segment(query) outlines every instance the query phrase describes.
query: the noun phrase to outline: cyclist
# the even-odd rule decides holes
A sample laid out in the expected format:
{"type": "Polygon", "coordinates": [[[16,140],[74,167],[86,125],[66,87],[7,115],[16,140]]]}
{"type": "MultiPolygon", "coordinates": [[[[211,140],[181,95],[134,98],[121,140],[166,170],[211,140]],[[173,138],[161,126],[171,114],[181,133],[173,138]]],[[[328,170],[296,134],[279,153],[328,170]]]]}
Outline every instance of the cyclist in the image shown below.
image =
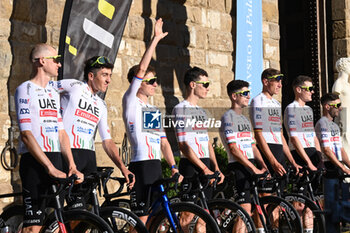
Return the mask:
{"type": "Polygon", "coordinates": [[[22,154],[20,164],[20,176],[22,181],[22,185],[24,209],[23,232],[38,232],[43,224],[44,212],[44,207],[43,199],[39,196],[47,192],[50,185],[50,177],[66,178],[66,174],[62,170],[62,155],[69,166],[69,175],[76,174],[82,182],[83,174],[79,172],[76,168],[69,144],[69,139],[64,129],[61,116],[59,111],[60,107],[59,95],[48,83],[50,79],[58,76],[58,70],[61,65],[59,61],[59,56],[53,47],[45,44],[37,44],[31,52],[30,57],[33,69],[33,77],[29,80],[23,83],[16,89],[15,98],[18,126],[20,130],[19,147],[19,153],[22,154]]]}
{"type": "MultiPolygon", "coordinates": [[[[185,100],[176,105],[173,110],[173,115],[177,123],[176,134],[180,150],[182,153],[179,166],[180,172],[184,177],[191,177],[196,173],[213,174],[212,169],[216,171],[220,172],[220,177],[219,184],[223,182],[224,176],[220,171],[213,148],[210,143],[207,128],[198,126],[197,122],[204,123],[208,118],[205,110],[197,105],[198,101],[205,98],[209,90],[210,81],[208,81],[208,75],[206,71],[198,67],[194,67],[185,72],[184,82],[186,89],[186,96],[185,100]]],[[[212,193],[212,189],[206,189],[206,195],[210,200],[212,193]]]]}
{"type": "Polygon", "coordinates": [[[336,186],[339,182],[338,175],[343,173],[350,174],[350,170],[348,169],[350,166],[350,162],[347,154],[342,145],[341,139],[341,135],[339,127],[333,120],[336,117],[338,117],[341,110],[341,102],[338,94],[328,93],[321,97],[321,104],[323,108],[322,115],[323,115],[316,124],[315,127],[316,134],[320,142],[322,151],[325,156],[323,157],[325,166],[327,171],[325,175],[323,180],[324,184],[324,192],[325,208],[328,210],[334,210],[334,206],[336,198],[334,190],[336,190],[336,186]]]}
{"type": "Polygon", "coordinates": [[[282,132],[281,113],[281,106],[279,102],[272,97],[277,94],[278,94],[282,86],[282,81],[283,75],[277,69],[269,68],[262,71],[261,79],[263,86],[263,91],[251,100],[250,116],[253,126],[258,147],[269,170],[272,175],[276,173],[281,176],[286,173],[285,166],[285,156],[296,169],[298,173],[300,166],[294,161],[282,132]]]}
{"type": "Polygon", "coordinates": [[[157,85],[157,81],[154,68],[149,65],[151,59],[158,42],[169,33],[163,32],[162,27],[163,23],[162,19],[158,19],[155,24],[154,32],[154,36],[149,46],[145,52],[139,65],[130,68],[128,75],[128,80],[131,84],[123,97],[123,117],[124,123],[131,146],[131,160],[129,168],[136,176],[136,182],[130,196],[131,202],[131,208],[140,218],[145,224],[148,216],[150,186],[162,177],[162,170],[160,160],[162,151],[165,158],[170,166],[173,175],[178,172],[170,145],[162,128],[157,128],[143,129],[143,112],[154,112],[155,119],[159,117],[159,110],[155,107],[149,104],[148,97],[153,96],[157,85]]]}
{"type": "Polygon", "coordinates": [[[95,144],[95,135],[97,127],[101,137],[103,149],[120,170],[127,181],[131,189],[135,181],[130,182],[128,177],[131,173],[125,166],[119,155],[118,149],[111,138],[110,132],[107,121],[107,117],[108,113],[106,103],[98,95],[99,92],[106,92],[107,88],[111,81],[113,65],[106,57],[100,56],[95,56],[85,61],[84,74],[84,80],[80,81],[75,79],[65,79],[55,82],[51,81],[50,83],[61,95],[61,107],[64,126],[69,136],[73,155],[78,169],[86,175],[96,171],[97,167],[96,163],[95,144]]]}
{"type": "MultiPolygon", "coordinates": [[[[251,196],[250,192],[251,178],[251,174],[261,174],[267,171],[267,167],[263,160],[261,155],[256,146],[252,131],[252,128],[250,122],[242,113],[244,108],[247,107],[250,99],[249,83],[242,80],[233,80],[227,84],[227,93],[231,101],[231,108],[222,116],[221,121],[220,136],[228,155],[228,170],[235,172],[235,178],[236,182],[235,191],[235,201],[238,202],[251,216],[251,196]],[[258,169],[255,165],[257,161],[262,169],[258,169]]],[[[242,229],[242,221],[240,218],[240,222],[236,223],[234,232],[238,232],[238,229],[242,229]]]]}
{"type": "Polygon", "coordinates": [[[311,101],[314,87],[312,85],[312,79],[307,76],[300,75],[294,79],[292,85],[296,99],[286,107],[284,115],[284,122],[289,138],[289,146],[292,154],[297,163],[299,164],[308,166],[310,170],[317,170],[317,166],[322,166],[321,156],[320,158],[321,150],[320,145],[315,133],[313,121],[313,112],[311,108],[305,104],[311,101]]]}

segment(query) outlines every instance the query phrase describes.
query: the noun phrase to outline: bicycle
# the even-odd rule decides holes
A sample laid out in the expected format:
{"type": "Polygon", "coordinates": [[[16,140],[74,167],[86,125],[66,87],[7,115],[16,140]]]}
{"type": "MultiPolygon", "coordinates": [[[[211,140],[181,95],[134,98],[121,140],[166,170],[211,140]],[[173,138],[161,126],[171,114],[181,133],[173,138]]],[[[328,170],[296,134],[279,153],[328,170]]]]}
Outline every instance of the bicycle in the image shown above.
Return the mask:
{"type": "Polygon", "coordinates": [[[299,174],[295,176],[295,171],[289,167],[286,175],[288,184],[292,183],[291,187],[296,184],[298,188],[290,190],[286,192],[281,192],[278,190],[277,194],[294,205],[293,206],[299,205],[303,208],[301,212],[299,212],[299,216],[303,218],[304,228],[313,229],[313,233],[326,233],[325,221],[323,209],[319,199],[315,195],[311,184],[314,179],[318,179],[322,176],[323,170],[319,170],[315,172],[309,171],[304,167],[299,170],[299,174]]]}
{"type": "Polygon", "coordinates": [[[111,227],[115,232],[128,232],[132,229],[139,233],[146,233],[148,232],[142,221],[133,213],[126,209],[111,205],[100,206],[98,198],[97,191],[101,189],[101,185],[100,181],[109,176],[113,173],[114,169],[111,167],[98,167],[96,172],[91,174],[84,177],[84,182],[80,185],[78,190],[75,190],[74,196],[82,197],[84,201],[89,201],[92,207],[91,209],[94,214],[98,215],[104,219],[111,227]]]}
{"type": "MultiPolygon", "coordinates": [[[[218,233],[220,230],[215,221],[207,212],[195,204],[182,202],[178,203],[170,203],[167,194],[168,190],[177,190],[177,181],[179,177],[179,173],[170,178],[162,179],[153,184],[150,191],[158,193],[156,200],[152,204],[150,208],[150,213],[146,223],[146,225],[151,233],[156,232],[213,232],[218,233]],[[185,223],[184,220],[184,216],[190,213],[194,216],[185,223]],[[198,227],[202,226],[200,222],[205,222],[205,229],[198,227]],[[175,184],[172,186],[169,184],[175,184]]],[[[103,181],[104,196],[107,200],[101,206],[105,206],[113,205],[121,207],[130,206],[129,200],[125,199],[113,199],[113,198],[127,195],[127,192],[122,192],[123,188],[123,184],[114,194],[109,194],[108,189],[106,184],[106,180],[113,179],[118,181],[124,184],[125,183],[123,179],[110,177],[105,177],[103,181]]]]}
{"type": "Polygon", "coordinates": [[[182,184],[182,192],[178,195],[179,197],[172,198],[170,202],[176,202],[180,201],[180,197],[185,196],[191,196],[192,200],[204,209],[209,212],[211,216],[215,219],[222,233],[223,232],[242,232],[255,233],[256,231],[253,221],[250,216],[241,206],[234,202],[226,199],[218,198],[207,200],[204,190],[209,186],[210,180],[214,179],[213,185],[216,190],[216,184],[220,174],[216,172],[212,175],[206,175],[196,174],[192,177],[185,177],[182,184]],[[238,229],[236,224],[240,222],[244,224],[238,229]],[[195,189],[193,188],[193,184],[198,184],[198,187],[195,189]]]}
{"type": "MultiPolygon", "coordinates": [[[[48,194],[42,195],[46,204],[51,200],[55,200],[54,201],[53,211],[46,216],[45,217],[43,225],[40,232],[46,232],[44,233],[55,232],[59,229],[62,233],[79,231],[84,232],[90,231],[108,233],[113,233],[113,231],[109,225],[100,217],[92,213],[82,210],[64,210],[61,201],[60,197],[64,192],[68,192],[68,195],[70,195],[72,187],[74,186],[74,182],[78,179],[76,175],[72,175],[71,177],[64,179],[52,178],[53,182],[58,184],[52,184],[51,188],[52,194],[48,194]],[[74,222],[80,223],[73,228],[72,227],[74,222]]],[[[6,225],[10,219],[17,216],[22,216],[20,223],[17,227],[12,227],[11,225],[6,227],[7,232],[21,232],[21,224],[23,220],[23,215],[24,211],[23,206],[19,206],[15,207],[14,206],[2,213],[1,217],[5,222],[6,225]]]]}
{"type": "MultiPolygon", "coordinates": [[[[258,192],[265,193],[272,193],[276,191],[270,186],[267,185],[270,183],[275,183],[278,187],[278,181],[270,178],[268,183],[267,178],[268,180],[268,174],[267,172],[263,174],[256,174],[252,175],[252,183],[251,187],[252,201],[252,208],[257,210],[259,220],[266,233],[271,232],[269,233],[275,232],[279,229],[279,232],[285,232],[302,233],[303,231],[302,225],[298,213],[292,205],[287,201],[280,197],[271,195],[267,196],[260,197],[258,192]]],[[[225,176],[227,181],[229,181],[226,187],[234,187],[235,183],[235,175],[234,171],[232,171],[225,176]]],[[[230,194],[230,199],[231,197],[234,201],[234,197],[230,194]]],[[[225,196],[224,192],[221,192],[221,195],[225,196]]],[[[227,192],[230,190],[226,190],[226,194],[227,192]]],[[[255,226],[256,228],[259,226],[255,226]]]]}

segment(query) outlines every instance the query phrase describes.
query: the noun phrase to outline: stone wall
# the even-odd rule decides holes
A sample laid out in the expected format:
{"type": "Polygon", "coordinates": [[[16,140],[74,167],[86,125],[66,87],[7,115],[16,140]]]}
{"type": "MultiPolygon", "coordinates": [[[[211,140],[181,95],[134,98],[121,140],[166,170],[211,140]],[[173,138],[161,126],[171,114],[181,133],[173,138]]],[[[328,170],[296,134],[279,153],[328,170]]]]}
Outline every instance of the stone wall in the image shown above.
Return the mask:
{"type": "MultiPolygon", "coordinates": [[[[155,96],[151,98],[151,103],[161,107],[171,108],[183,99],[183,88],[182,81],[183,75],[187,68],[195,65],[206,69],[212,82],[208,98],[198,103],[205,107],[213,107],[228,108],[230,104],[226,94],[226,84],[233,79],[234,62],[235,20],[235,1],[229,0],[164,0],[160,1],[134,0],[126,26],[113,73],[113,79],[106,96],[109,114],[109,121],[113,138],[118,145],[122,142],[124,130],[122,119],[121,97],[129,85],[126,79],[126,74],[129,67],[139,62],[152,35],[155,18],[162,17],[164,21],[164,29],[170,33],[159,45],[154,56],[153,64],[157,69],[157,75],[160,79],[160,85],[155,96]]],[[[15,118],[13,97],[15,88],[24,81],[28,80],[31,70],[28,56],[31,49],[36,43],[45,42],[58,48],[60,26],[65,0],[5,0],[0,2],[0,122],[2,133],[0,140],[0,148],[2,150],[8,138],[7,129],[12,125],[15,129],[18,138],[18,129],[15,118]]],[[[264,68],[271,67],[279,69],[279,43],[278,6],[277,0],[263,0],[263,12],[264,68]]],[[[3,193],[19,190],[18,166],[14,171],[6,171],[0,165],[0,188],[3,193]]],[[[97,140],[98,165],[111,165],[110,160],[102,150],[100,140],[97,140]]],[[[173,146],[174,151],[178,150],[171,131],[168,136],[173,146]]],[[[0,200],[3,206],[12,203],[12,199],[0,200]]],[[[211,137],[218,136],[217,133],[211,133],[211,137]]]]}
{"type": "Polygon", "coordinates": [[[331,14],[332,16],[332,23],[333,51],[334,71],[337,78],[337,72],[335,64],[338,59],[342,57],[349,57],[350,55],[350,2],[346,0],[332,0],[332,10],[331,14]]]}

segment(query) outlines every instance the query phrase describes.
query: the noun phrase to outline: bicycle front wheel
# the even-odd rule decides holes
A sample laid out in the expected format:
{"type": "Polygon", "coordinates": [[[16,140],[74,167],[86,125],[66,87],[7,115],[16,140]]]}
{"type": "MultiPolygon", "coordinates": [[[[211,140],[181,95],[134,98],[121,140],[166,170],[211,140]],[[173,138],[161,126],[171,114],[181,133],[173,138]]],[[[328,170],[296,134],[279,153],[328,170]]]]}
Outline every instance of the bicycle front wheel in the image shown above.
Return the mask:
{"type": "Polygon", "coordinates": [[[266,219],[266,222],[268,229],[279,229],[279,232],[288,233],[302,233],[303,231],[302,225],[298,213],[295,209],[290,203],[283,199],[279,197],[275,196],[266,196],[260,198],[260,203],[262,208],[263,208],[266,219]]]}
{"type": "Polygon", "coordinates": [[[100,215],[112,228],[114,232],[130,232],[132,229],[138,233],[148,233],[147,229],[143,223],[135,214],[131,212],[126,209],[117,207],[113,207],[109,206],[111,207],[102,207],[100,210],[100,215]]]}
{"type": "MultiPolygon", "coordinates": [[[[64,221],[64,225],[66,229],[67,233],[84,233],[88,232],[101,233],[113,233],[113,231],[109,225],[100,217],[90,212],[82,210],[69,210],[62,213],[64,221]]],[[[43,226],[40,232],[43,233],[51,233],[58,232],[60,226],[55,217],[55,213],[52,213],[46,218],[43,226]]]]}
{"type": "Polygon", "coordinates": [[[4,220],[5,224],[8,228],[8,232],[10,233],[15,232],[20,232],[22,228],[23,224],[23,220],[24,210],[23,205],[14,205],[5,209],[3,213],[2,213],[0,217],[4,220]]]}
{"type": "MultiPolygon", "coordinates": [[[[201,233],[205,232],[208,233],[219,233],[220,230],[214,219],[210,215],[210,214],[200,207],[194,204],[190,203],[171,203],[170,208],[171,212],[174,219],[174,224],[176,228],[176,232],[180,232],[201,233]]],[[[151,223],[150,228],[151,233],[155,232],[159,233],[168,232],[173,232],[171,220],[169,220],[164,212],[160,210],[154,217],[151,223]]]]}
{"type": "Polygon", "coordinates": [[[221,232],[230,232],[230,233],[234,232],[255,233],[256,231],[253,221],[250,216],[241,206],[234,202],[228,200],[222,199],[214,199],[207,202],[209,210],[211,215],[216,221],[220,228],[221,232]]]}

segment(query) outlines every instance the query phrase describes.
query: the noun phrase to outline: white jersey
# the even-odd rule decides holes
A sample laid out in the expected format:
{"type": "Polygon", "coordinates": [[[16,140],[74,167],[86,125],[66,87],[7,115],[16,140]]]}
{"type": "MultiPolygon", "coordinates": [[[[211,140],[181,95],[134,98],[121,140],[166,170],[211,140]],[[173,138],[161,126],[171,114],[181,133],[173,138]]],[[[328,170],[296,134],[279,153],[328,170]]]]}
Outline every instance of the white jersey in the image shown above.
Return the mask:
{"type": "MultiPolygon", "coordinates": [[[[59,130],[63,130],[62,118],[59,111],[60,105],[58,93],[49,85],[43,88],[30,81],[26,81],[16,88],[15,99],[17,118],[20,131],[31,131],[36,141],[44,152],[60,152],[59,130]]],[[[20,137],[19,139],[19,153],[22,154],[28,152],[28,150],[20,137]]]]}
{"type": "Polygon", "coordinates": [[[235,158],[230,151],[229,143],[235,143],[237,147],[247,159],[254,159],[253,149],[252,145],[256,143],[253,137],[251,125],[249,120],[245,116],[237,114],[234,110],[230,109],[222,116],[221,121],[220,136],[225,148],[228,153],[228,163],[237,162],[235,158]]]}
{"type": "Polygon", "coordinates": [[[123,118],[128,138],[130,142],[131,148],[131,162],[143,161],[148,160],[161,159],[161,138],[166,137],[160,121],[159,110],[155,107],[151,105],[145,103],[136,96],[137,93],[141,85],[142,79],[134,77],[128,89],[123,97],[123,118]],[[153,119],[150,119],[152,125],[153,124],[157,123],[157,127],[148,127],[146,126],[143,118],[148,116],[157,116],[153,119]]]}
{"type": "MultiPolygon", "coordinates": [[[[200,123],[208,120],[206,112],[198,106],[191,105],[188,101],[184,100],[173,108],[173,114],[175,117],[176,129],[176,133],[178,142],[187,142],[198,158],[209,158],[209,149],[208,145],[209,141],[208,130],[201,124],[196,124],[196,122],[200,123]]],[[[180,155],[183,157],[185,155],[180,155]]]]}
{"type": "MultiPolygon", "coordinates": [[[[324,116],[319,119],[320,120],[316,123],[315,128],[316,134],[320,142],[322,148],[323,147],[329,147],[332,151],[339,161],[342,161],[341,151],[342,145],[341,140],[340,129],[338,125],[324,116]]],[[[324,156],[324,160],[328,161],[329,160],[327,156],[324,156]]]]}
{"type": "Polygon", "coordinates": [[[282,128],[281,117],[281,112],[282,112],[280,103],[276,100],[272,98],[268,98],[265,94],[261,93],[253,98],[250,105],[250,116],[254,129],[262,130],[262,134],[265,139],[266,143],[273,144],[282,144],[282,136],[281,132],[282,128]]]}
{"type": "Polygon", "coordinates": [[[316,135],[314,130],[313,117],[313,112],[310,106],[305,105],[302,107],[296,100],[286,107],[284,114],[284,121],[285,127],[289,136],[289,146],[290,150],[295,150],[294,146],[291,142],[290,136],[294,136],[297,137],[301,143],[304,149],[305,148],[315,147],[315,142],[314,138],[316,135]]]}
{"type": "Polygon", "coordinates": [[[105,102],[97,95],[92,93],[87,83],[74,79],[65,79],[58,81],[51,81],[50,83],[61,95],[61,108],[64,127],[70,139],[71,148],[75,148],[91,150],[95,150],[94,139],[95,133],[97,126],[102,140],[111,139],[110,132],[107,122],[107,110],[105,102]]]}

